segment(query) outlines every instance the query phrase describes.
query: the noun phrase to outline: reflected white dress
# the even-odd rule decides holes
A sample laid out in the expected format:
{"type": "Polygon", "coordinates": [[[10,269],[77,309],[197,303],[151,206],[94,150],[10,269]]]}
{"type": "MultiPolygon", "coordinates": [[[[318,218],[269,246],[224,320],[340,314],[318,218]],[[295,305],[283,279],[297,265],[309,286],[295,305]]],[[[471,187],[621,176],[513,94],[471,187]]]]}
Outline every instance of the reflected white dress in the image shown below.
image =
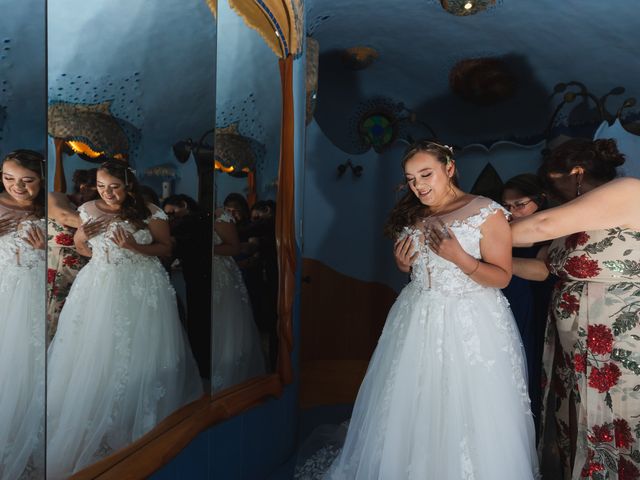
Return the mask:
{"type": "MultiPolygon", "coordinates": [[[[231,256],[213,255],[213,313],[212,330],[213,342],[212,357],[213,387],[215,391],[233,386],[246,380],[266,373],[266,365],[259,332],[255,323],[247,290],[239,268],[231,256]]],[[[215,222],[234,223],[233,217],[225,211],[215,222]]],[[[214,230],[214,246],[223,242],[214,230]]]]}
{"type": "MultiPolygon", "coordinates": [[[[112,216],[112,221],[107,230],[89,240],[92,251],[90,262],[78,273],[59,317],[58,330],[48,350],[47,411],[47,480],[62,479],[138,439],[179,407],[199,398],[203,392],[201,380],[178,315],[175,293],[168,276],[157,257],[147,256],[118,247],[111,239],[112,232],[118,225],[133,233],[138,244],[152,243],[152,236],[147,228],[137,230],[131,225],[112,216]]],[[[83,222],[107,215],[98,209],[94,201],[80,206],[79,212],[83,222]]],[[[149,205],[152,214],[146,222],[152,219],[167,220],[166,214],[156,207],[149,205]]]]}
{"type": "MultiPolygon", "coordinates": [[[[537,477],[534,425],[530,409],[521,341],[509,305],[500,290],[478,285],[452,263],[436,255],[425,245],[423,233],[417,228],[406,228],[405,235],[411,236],[419,253],[412,267],[411,281],[402,291],[390,311],[384,328],[357,397],[344,446],[324,478],[351,480],[401,480],[410,479],[457,480],[529,480],[537,477]]],[[[451,227],[465,251],[480,259],[481,226],[488,216],[504,210],[498,204],[482,197],[477,197],[464,207],[440,218],[451,227]]]]}
{"type": "MultiPolygon", "coordinates": [[[[44,451],[42,442],[44,429],[45,357],[44,293],[45,285],[45,260],[46,250],[35,249],[24,240],[26,229],[34,225],[45,232],[45,219],[23,221],[16,232],[0,236],[0,480],[12,480],[30,478],[42,478],[44,465],[44,451]]],[[[25,212],[10,209],[0,204],[0,216],[21,216],[25,212]]]]}

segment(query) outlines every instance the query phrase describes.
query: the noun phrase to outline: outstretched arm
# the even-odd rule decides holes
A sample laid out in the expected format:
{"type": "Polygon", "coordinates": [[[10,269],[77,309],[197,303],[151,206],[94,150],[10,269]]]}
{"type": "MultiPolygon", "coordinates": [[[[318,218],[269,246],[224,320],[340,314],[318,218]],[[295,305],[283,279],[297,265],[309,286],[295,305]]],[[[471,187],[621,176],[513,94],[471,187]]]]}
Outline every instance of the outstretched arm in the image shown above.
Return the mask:
{"type": "Polygon", "coordinates": [[[640,179],[626,177],[613,180],[561,206],[542,211],[528,217],[513,221],[511,226],[514,246],[519,246],[552,239],[583,231],[596,230],[618,227],[640,229],[640,209],[636,208],[640,200],[640,179]]]}

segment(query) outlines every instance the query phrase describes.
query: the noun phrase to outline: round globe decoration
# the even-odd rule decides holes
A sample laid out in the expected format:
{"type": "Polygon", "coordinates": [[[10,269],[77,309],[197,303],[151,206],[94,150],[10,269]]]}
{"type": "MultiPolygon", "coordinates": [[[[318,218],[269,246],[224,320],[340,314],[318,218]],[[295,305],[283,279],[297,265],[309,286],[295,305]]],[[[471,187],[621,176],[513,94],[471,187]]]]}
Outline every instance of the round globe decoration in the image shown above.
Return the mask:
{"type": "Polygon", "coordinates": [[[380,152],[390,145],[396,139],[396,130],[395,123],[388,115],[381,113],[373,113],[363,118],[359,130],[363,141],[373,148],[376,152],[380,152]]]}

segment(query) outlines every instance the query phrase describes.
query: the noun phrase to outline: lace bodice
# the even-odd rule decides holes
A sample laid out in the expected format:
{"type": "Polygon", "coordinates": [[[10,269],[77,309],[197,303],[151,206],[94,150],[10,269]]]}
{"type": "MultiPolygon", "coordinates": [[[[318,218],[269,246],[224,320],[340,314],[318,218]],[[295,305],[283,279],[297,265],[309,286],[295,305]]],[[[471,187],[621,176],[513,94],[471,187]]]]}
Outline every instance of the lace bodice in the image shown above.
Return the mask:
{"type": "Polygon", "coordinates": [[[509,215],[505,209],[495,202],[485,197],[476,197],[466,205],[452,212],[438,216],[427,217],[418,224],[410,227],[406,227],[401,237],[412,236],[413,244],[418,253],[411,270],[411,285],[423,289],[430,289],[453,295],[462,295],[469,292],[481,290],[485,288],[474,281],[465,274],[453,263],[440,257],[431,250],[425,241],[425,233],[429,227],[439,228],[438,220],[444,222],[453,232],[464,250],[475,258],[481,259],[480,242],[482,237],[481,226],[489,216],[499,211],[509,215]]]}
{"type": "MultiPolygon", "coordinates": [[[[215,222],[234,223],[235,223],[235,219],[234,218],[229,212],[225,211],[223,211],[223,213],[217,218],[216,218],[215,222]]],[[[213,239],[214,245],[218,245],[222,243],[222,240],[214,229],[213,239]]]]}
{"type": "MultiPolygon", "coordinates": [[[[28,268],[41,267],[45,260],[46,250],[42,249],[35,249],[25,240],[29,229],[35,227],[40,229],[44,234],[46,226],[45,219],[30,220],[21,220],[16,231],[7,234],[0,237],[0,267],[24,267],[28,268]]],[[[25,212],[20,210],[15,210],[0,204],[0,217],[13,217],[18,218],[24,216],[25,212]]]]}
{"type": "MultiPolygon", "coordinates": [[[[143,262],[151,260],[157,261],[157,257],[151,257],[120,247],[113,242],[113,234],[118,226],[133,234],[135,240],[138,244],[147,245],[153,243],[153,238],[148,228],[138,229],[128,221],[124,221],[118,218],[117,214],[107,213],[97,208],[95,200],[81,205],[78,210],[83,223],[103,217],[111,220],[105,231],[88,240],[92,251],[92,262],[115,264],[129,264],[143,262]]],[[[146,225],[153,219],[168,220],[167,215],[159,208],[153,205],[148,204],[151,214],[145,221],[146,225]]]]}

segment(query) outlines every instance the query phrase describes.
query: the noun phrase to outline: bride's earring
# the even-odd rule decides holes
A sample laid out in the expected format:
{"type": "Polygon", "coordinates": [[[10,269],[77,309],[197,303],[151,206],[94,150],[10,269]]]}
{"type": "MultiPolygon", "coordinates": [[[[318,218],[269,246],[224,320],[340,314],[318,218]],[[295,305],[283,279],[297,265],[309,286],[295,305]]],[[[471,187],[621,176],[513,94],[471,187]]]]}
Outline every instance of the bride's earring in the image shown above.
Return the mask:
{"type": "Polygon", "coordinates": [[[576,196],[581,196],[582,193],[581,188],[582,190],[582,183],[581,178],[578,178],[577,181],[576,196]]]}

